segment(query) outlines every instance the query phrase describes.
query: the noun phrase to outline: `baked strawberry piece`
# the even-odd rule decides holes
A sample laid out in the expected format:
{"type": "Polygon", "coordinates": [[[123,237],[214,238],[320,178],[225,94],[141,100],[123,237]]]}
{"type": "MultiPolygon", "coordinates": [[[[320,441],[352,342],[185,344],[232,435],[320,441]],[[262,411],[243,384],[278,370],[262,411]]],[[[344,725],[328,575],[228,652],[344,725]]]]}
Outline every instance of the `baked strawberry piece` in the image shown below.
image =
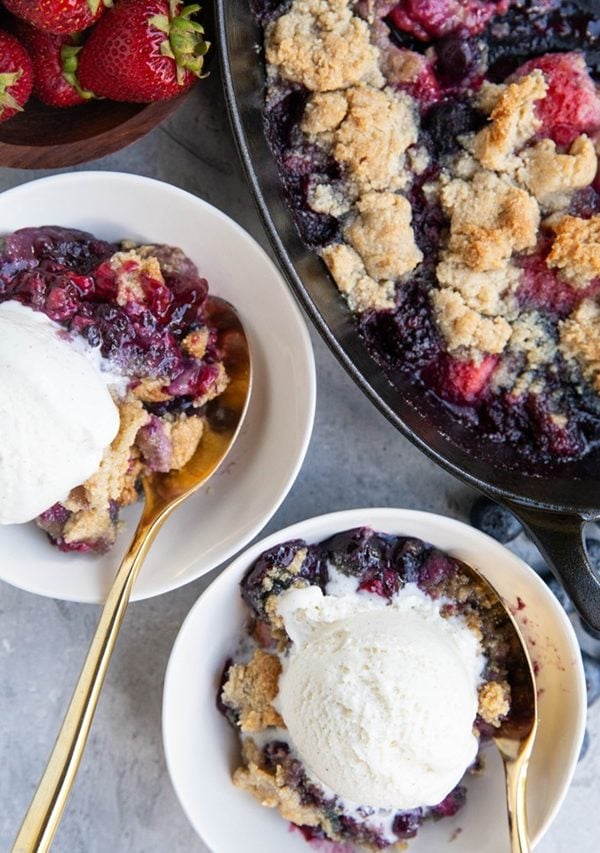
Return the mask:
{"type": "Polygon", "coordinates": [[[23,229],[0,239],[0,303],[13,301],[43,314],[64,330],[71,342],[88,353],[104,374],[119,415],[120,428],[111,445],[105,450],[99,470],[36,519],[55,545],[66,551],[104,551],[112,545],[117,534],[120,507],[137,500],[140,481],[146,472],[180,469],[190,459],[202,438],[204,405],[226,387],[227,377],[216,346],[214,332],[203,318],[208,286],[191,261],[179,249],[161,245],[141,245],[124,241],[118,246],[73,229],[46,227],[23,229]]]}
{"type": "Polygon", "coordinates": [[[583,53],[558,54],[541,56],[531,60],[517,70],[515,78],[523,77],[537,69],[541,71],[547,84],[547,95],[536,105],[536,113],[541,123],[538,133],[540,137],[549,137],[560,145],[568,146],[581,134],[593,135],[600,130],[600,96],[597,85],[590,76],[583,53]]]}

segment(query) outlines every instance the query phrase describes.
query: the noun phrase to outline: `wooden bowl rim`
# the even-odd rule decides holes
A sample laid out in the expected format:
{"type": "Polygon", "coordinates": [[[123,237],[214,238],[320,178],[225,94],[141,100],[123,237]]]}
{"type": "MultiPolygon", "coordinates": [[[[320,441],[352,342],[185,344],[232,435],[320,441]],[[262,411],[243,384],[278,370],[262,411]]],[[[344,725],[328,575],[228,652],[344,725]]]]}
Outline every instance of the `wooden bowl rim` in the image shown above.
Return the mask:
{"type": "Polygon", "coordinates": [[[156,127],[179,107],[188,95],[189,91],[171,100],[142,105],[138,111],[119,124],[87,139],[57,144],[23,145],[0,141],[0,167],[7,167],[29,169],[57,168],[76,165],[108,155],[133,143],[156,127]]]}

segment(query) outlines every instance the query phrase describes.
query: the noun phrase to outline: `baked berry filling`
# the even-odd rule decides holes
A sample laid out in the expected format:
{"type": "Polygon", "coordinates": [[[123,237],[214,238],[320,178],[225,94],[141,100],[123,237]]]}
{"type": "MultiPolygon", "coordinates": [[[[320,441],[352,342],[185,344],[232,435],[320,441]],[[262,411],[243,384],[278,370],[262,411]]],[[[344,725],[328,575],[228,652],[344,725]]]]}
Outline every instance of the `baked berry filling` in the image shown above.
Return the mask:
{"type": "Polygon", "coordinates": [[[322,257],[356,317],[358,333],[392,383],[408,378],[472,433],[483,456],[507,465],[507,456],[493,448],[510,440],[516,465],[532,471],[582,457],[600,444],[598,414],[600,335],[593,332],[600,282],[600,182],[596,150],[600,136],[600,30],[593,2],[442,0],[364,3],[347,0],[295,0],[290,3],[252,3],[265,29],[265,54],[270,76],[265,105],[265,132],[276,159],[301,236],[322,257]]]}
{"type": "Polygon", "coordinates": [[[119,507],[137,500],[140,479],[145,473],[182,467],[195,451],[203,430],[203,405],[223,390],[227,380],[216,344],[215,332],[204,321],[203,312],[209,285],[181,250],[163,245],[112,244],[80,231],[57,227],[24,228],[0,239],[0,302],[12,300],[44,314],[62,327],[71,340],[81,339],[101,358],[103,370],[114,376],[116,386],[110,389],[120,413],[121,430],[105,454],[98,473],[40,516],[37,521],[57,547],[67,551],[104,551],[113,544],[118,527],[119,507]]]}

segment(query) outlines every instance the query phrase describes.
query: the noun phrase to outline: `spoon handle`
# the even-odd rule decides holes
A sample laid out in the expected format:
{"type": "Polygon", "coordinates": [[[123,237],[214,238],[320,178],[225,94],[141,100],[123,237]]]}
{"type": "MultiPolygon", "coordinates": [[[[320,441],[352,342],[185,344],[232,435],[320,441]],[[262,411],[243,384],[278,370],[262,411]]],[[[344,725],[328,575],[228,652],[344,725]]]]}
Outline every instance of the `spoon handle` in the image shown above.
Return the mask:
{"type": "Polygon", "coordinates": [[[530,853],[531,848],[528,834],[526,808],[526,785],[528,756],[521,756],[515,760],[505,760],[504,764],[506,784],[508,812],[512,853],[530,853]]]}
{"type": "Polygon", "coordinates": [[[48,850],[58,827],[82,757],[109,662],[137,575],[148,551],[167,513],[154,514],[144,511],[132,542],[116,575],[105,604],[89,650],[62,725],[47,765],[12,847],[12,853],[30,853],[48,850]]]}

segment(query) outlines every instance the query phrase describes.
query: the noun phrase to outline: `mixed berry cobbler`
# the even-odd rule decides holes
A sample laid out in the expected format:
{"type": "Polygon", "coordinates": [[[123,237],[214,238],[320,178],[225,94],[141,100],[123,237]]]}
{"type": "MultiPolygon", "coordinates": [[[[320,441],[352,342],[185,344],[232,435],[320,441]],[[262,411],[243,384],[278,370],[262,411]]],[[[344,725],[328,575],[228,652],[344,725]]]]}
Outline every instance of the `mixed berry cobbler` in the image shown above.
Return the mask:
{"type": "Polygon", "coordinates": [[[115,541],[120,508],[137,500],[141,478],[148,472],[165,472],[183,467],[195,451],[203,433],[203,405],[223,391],[228,381],[217,350],[215,334],[202,318],[209,285],[180,249],[164,245],[137,245],[128,241],[115,245],[78,230],[55,227],[25,228],[0,239],[0,303],[12,300],[46,315],[74,341],[81,339],[100,356],[104,368],[122,381],[110,389],[119,412],[120,430],[105,453],[98,471],[36,519],[53,543],[65,551],[105,551],[115,541]]]}
{"type": "Polygon", "coordinates": [[[511,708],[510,674],[507,670],[511,639],[486,593],[461,571],[462,562],[419,540],[358,528],[338,534],[316,545],[300,540],[287,541],[263,553],[247,571],[240,590],[251,613],[241,643],[225,668],[218,695],[218,707],[240,734],[243,764],[234,772],[233,782],[300,829],[307,840],[321,839],[378,849],[404,846],[404,840],[414,838],[423,821],[455,815],[465,802],[464,772],[480,770],[479,744],[499,726],[511,708]],[[472,738],[473,748],[444,789],[438,785],[448,767],[448,734],[444,726],[454,713],[453,702],[460,690],[458,671],[466,672],[474,648],[479,665],[472,675],[472,708],[455,736],[472,738]],[[295,688],[302,704],[312,706],[313,727],[307,732],[306,707],[302,708],[299,727],[288,687],[300,646],[309,648],[315,628],[319,630],[316,652],[295,688]],[[460,637],[457,672],[452,671],[447,695],[444,686],[444,653],[460,637]],[[366,802],[350,795],[357,785],[361,790],[373,767],[384,774],[389,770],[392,780],[373,778],[365,784],[378,802],[366,802]],[[435,657],[421,652],[434,628],[443,639],[435,657]],[[422,676],[431,677],[434,686],[426,704],[419,699],[417,683],[422,676]],[[393,669],[408,666],[409,678],[396,683],[382,659],[387,655],[393,669]],[[399,779],[403,792],[396,795],[411,807],[385,802],[386,793],[399,779]],[[377,639],[377,631],[394,612],[399,618],[393,632],[377,639]],[[320,738],[329,725],[337,751],[320,738]],[[395,706],[405,704],[406,712],[401,727],[395,715],[395,706]],[[421,630],[415,632],[411,619],[426,612],[421,630]],[[396,642],[404,622],[409,633],[407,643],[396,642]],[[329,785],[332,768],[337,762],[338,786],[329,785]],[[298,596],[312,602],[299,609],[298,596]],[[361,665],[353,664],[358,646],[361,665]]]}
{"type": "Polygon", "coordinates": [[[597,0],[357,0],[250,0],[264,29],[268,84],[264,124],[304,243],[319,253],[355,315],[362,339],[389,378],[405,374],[440,401],[449,415],[489,442],[507,442],[530,468],[580,457],[600,442],[600,183],[597,154],[600,143],[600,18],[597,0]]]}

